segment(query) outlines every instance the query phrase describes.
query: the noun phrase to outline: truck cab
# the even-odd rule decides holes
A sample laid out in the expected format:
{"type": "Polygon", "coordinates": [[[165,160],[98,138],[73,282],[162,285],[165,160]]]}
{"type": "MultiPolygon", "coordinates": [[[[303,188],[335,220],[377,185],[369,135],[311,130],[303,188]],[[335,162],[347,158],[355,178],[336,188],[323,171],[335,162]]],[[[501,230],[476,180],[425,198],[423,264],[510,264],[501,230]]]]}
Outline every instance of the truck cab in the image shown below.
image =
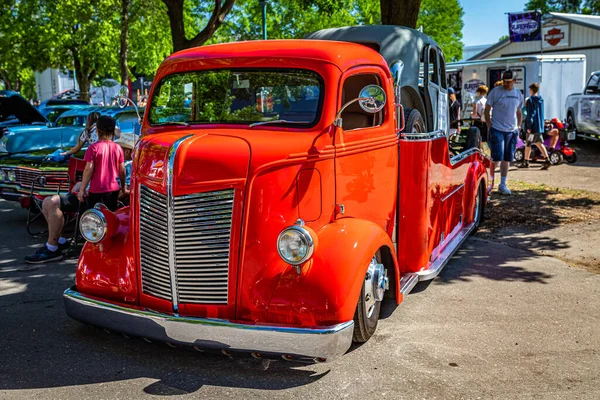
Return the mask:
{"type": "Polygon", "coordinates": [[[83,215],[80,229],[87,240],[78,263],[75,285],[64,292],[67,314],[78,320],[129,335],[207,350],[246,353],[259,357],[327,361],[345,353],[353,341],[364,342],[375,333],[381,305],[386,298],[399,304],[419,280],[434,279],[468,235],[477,229],[492,182],[491,161],[477,148],[452,145],[449,133],[442,55],[434,41],[409,28],[392,27],[400,43],[384,42],[387,33],[360,28],[350,34],[373,40],[356,44],[348,37],[330,41],[309,39],[244,42],[201,47],[175,53],[162,63],[155,78],[133,161],[131,206],[112,213],[100,204],[83,215]]]}
{"type": "Polygon", "coordinates": [[[567,115],[567,122],[570,128],[575,128],[578,136],[584,138],[592,140],[600,140],[600,71],[596,71],[591,74],[584,88],[583,93],[572,94],[568,96],[566,101],[567,115]]]}

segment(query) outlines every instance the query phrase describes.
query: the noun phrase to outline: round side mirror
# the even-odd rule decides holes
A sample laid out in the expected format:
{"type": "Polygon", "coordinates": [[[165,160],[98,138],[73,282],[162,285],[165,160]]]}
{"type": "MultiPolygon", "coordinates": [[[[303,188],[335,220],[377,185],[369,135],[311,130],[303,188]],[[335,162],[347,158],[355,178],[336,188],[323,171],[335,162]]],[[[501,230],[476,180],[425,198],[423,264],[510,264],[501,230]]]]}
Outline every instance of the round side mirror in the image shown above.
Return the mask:
{"type": "Polygon", "coordinates": [[[129,91],[127,86],[123,85],[119,90],[117,97],[117,101],[118,105],[120,108],[124,108],[127,106],[128,102],[129,95],[129,91]]]}
{"type": "Polygon", "coordinates": [[[359,104],[361,108],[365,111],[369,113],[376,113],[382,110],[385,105],[386,101],[386,95],[384,90],[380,86],[372,84],[373,85],[368,85],[361,90],[359,96],[359,104]]]}

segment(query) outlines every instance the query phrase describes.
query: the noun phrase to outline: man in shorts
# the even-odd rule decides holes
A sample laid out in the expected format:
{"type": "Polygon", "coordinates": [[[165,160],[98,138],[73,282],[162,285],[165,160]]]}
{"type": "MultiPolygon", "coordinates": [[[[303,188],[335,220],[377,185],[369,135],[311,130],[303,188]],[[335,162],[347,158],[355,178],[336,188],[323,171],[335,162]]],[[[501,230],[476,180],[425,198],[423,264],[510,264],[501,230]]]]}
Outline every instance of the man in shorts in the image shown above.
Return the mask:
{"type": "Polygon", "coordinates": [[[495,168],[500,167],[501,180],[498,188],[499,192],[506,195],[510,195],[511,193],[507,186],[507,178],[510,164],[513,160],[514,153],[516,149],[517,140],[519,129],[522,123],[523,94],[519,90],[514,88],[516,77],[513,71],[507,69],[503,74],[503,85],[496,87],[489,93],[485,108],[485,118],[488,128],[491,150],[495,168]]]}

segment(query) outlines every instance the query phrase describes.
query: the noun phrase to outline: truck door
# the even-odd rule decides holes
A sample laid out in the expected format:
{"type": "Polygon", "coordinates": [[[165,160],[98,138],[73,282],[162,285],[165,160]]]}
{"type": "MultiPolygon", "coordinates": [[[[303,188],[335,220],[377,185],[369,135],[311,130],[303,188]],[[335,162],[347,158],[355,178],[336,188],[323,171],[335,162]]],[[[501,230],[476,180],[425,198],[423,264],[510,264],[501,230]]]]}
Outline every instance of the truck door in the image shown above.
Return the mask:
{"type": "Polygon", "coordinates": [[[600,134],[600,73],[596,73],[590,77],[582,95],[579,97],[578,106],[577,127],[579,130],[589,134],[600,134]]]}

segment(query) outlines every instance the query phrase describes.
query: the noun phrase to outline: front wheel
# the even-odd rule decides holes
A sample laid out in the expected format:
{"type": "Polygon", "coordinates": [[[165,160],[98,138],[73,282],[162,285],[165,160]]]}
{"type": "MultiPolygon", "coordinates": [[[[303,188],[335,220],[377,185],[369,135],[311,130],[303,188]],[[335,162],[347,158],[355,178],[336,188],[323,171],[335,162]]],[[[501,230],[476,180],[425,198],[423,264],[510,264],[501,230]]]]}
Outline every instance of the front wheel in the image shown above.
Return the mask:
{"type": "Polygon", "coordinates": [[[522,148],[518,148],[515,152],[514,154],[514,158],[516,162],[522,162],[524,159],[524,152],[522,148]]]}
{"type": "Polygon", "coordinates": [[[549,157],[552,165],[558,165],[562,163],[564,159],[563,155],[561,152],[557,151],[553,152],[552,152],[549,157]]]}
{"type": "Polygon", "coordinates": [[[381,303],[384,297],[384,292],[389,286],[387,275],[387,271],[381,261],[379,251],[372,259],[367,270],[361,291],[354,317],[354,327],[353,340],[360,343],[367,342],[376,330],[379,318],[381,303]]]}
{"type": "Polygon", "coordinates": [[[578,160],[577,155],[574,151],[570,156],[568,156],[565,158],[566,160],[569,164],[574,163],[578,160]]]}

